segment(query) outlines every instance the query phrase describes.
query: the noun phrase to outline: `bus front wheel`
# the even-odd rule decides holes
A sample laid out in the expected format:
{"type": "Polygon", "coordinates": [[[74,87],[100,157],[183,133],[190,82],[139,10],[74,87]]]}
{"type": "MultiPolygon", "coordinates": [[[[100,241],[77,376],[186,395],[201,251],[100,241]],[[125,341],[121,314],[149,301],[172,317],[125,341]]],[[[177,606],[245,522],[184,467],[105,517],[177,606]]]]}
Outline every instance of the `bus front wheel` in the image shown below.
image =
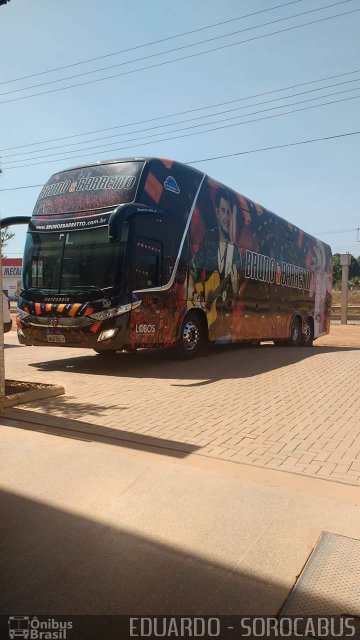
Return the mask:
{"type": "Polygon", "coordinates": [[[197,313],[193,313],[189,312],[185,317],[181,327],[179,341],[177,347],[177,356],[183,359],[191,359],[201,354],[205,347],[205,333],[203,324],[201,319],[197,313]]]}

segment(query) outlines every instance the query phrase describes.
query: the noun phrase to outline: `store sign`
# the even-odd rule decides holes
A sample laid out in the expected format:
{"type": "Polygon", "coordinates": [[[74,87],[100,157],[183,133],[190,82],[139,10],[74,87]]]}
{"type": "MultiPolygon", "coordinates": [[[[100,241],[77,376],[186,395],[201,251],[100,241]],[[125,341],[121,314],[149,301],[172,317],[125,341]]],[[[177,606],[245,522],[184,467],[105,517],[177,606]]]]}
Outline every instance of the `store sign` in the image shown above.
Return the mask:
{"type": "Polygon", "coordinates": [[[7,278],[12,277],[21,278],[22,270],[22,258],[2,258],[2,272],[3,278],[7,278]]]}

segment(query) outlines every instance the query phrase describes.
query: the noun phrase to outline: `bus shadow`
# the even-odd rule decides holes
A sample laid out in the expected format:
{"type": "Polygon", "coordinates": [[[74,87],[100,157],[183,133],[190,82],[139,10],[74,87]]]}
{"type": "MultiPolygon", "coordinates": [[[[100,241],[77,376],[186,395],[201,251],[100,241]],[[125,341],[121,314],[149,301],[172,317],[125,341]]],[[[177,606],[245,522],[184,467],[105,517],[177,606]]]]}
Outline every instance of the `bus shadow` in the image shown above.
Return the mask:
{"type": "Polygon", "coordinates": [[[309,358],[343,352],[350,352],[360,349],[355,347],[337,347],[323,346],[308,348],[298,348],[276,347],[271,344],[266,344],[259,347],[253,347],[234,345],[218,346],[210,348],[207,357],[202,357],[189,361],[177,361],[169,357],[169,352],[162,350],[142,350],[133,355],[125,353],[117,353],[107,357],[92,355],[79,356],[29,363],[29,366],[44,372],[57,371],[88,375],[134,378],[150,378],[175,380],[177,384],[182,380],[195,380],[194,385],[199,386],[224,379],[248,378],[281,368],[290,366],[309,358]]]}

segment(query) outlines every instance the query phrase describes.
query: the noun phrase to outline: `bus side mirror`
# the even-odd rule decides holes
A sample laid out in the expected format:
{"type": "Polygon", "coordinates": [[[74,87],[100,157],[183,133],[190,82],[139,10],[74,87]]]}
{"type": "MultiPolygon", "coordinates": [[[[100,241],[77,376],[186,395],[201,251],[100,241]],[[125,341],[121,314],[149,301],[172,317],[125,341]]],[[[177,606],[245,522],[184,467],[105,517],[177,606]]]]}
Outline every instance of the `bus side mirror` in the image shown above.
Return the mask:
{"type": "Polygon", "coordinates": [[[31,216],[10,216],[12,217],[2,218],[0,221],[0,225],[1,229],[10,226],[24,224],[29,224],[30,220],[31,220],[31,216]]]}
{"type": "Polygon", "coordinates": [[[123,225],[128,223],[132,219],[140,215],[158,215],[162,213],[162,211],[148,206],[135,203],[131,203],[129,204],[120,204],[111,214],[109,220],[109,241],[110,243],[118,241],[121,238],[123,225]]]}
{"type": "Polygon", "coordinates": [[[118,206],[111,214],[109,218],[109,225],[108,232],[109,242],[116,242],[121,235],[121,228],[125,221],[128,208],[129,205],[125,204],[118,206]]]}

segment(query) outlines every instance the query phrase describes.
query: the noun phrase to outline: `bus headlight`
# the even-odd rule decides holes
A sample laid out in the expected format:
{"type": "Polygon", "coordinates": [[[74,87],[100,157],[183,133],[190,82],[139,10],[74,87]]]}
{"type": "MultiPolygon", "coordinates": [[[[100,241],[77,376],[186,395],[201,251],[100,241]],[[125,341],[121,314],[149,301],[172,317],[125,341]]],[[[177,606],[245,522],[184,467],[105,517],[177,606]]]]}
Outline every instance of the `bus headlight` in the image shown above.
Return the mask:
{"type": "Polygon", "coordinates": [[[88,317],[97,321],[102,321],[114,317],[127,313],[141,304],[141,301],[136,301],[136,302],[123,305],[91,314],[88,317]]]}
{"type": "Polygon", "coordinates": [[[117,328],[113,328],[111,329],[105,330],[100,333],[98,339],[98,341],[106,340],[114,337],[116,334],[118,330],[117,328]]]}
{"type": "Polygon", "coordinates": [[[130,311],[132,306],[131,304],[127,304],[120,306],[94,313],[89,316],[88,317],[97,321],[102,321],[116,316],[121,315],[130,311]]]}

